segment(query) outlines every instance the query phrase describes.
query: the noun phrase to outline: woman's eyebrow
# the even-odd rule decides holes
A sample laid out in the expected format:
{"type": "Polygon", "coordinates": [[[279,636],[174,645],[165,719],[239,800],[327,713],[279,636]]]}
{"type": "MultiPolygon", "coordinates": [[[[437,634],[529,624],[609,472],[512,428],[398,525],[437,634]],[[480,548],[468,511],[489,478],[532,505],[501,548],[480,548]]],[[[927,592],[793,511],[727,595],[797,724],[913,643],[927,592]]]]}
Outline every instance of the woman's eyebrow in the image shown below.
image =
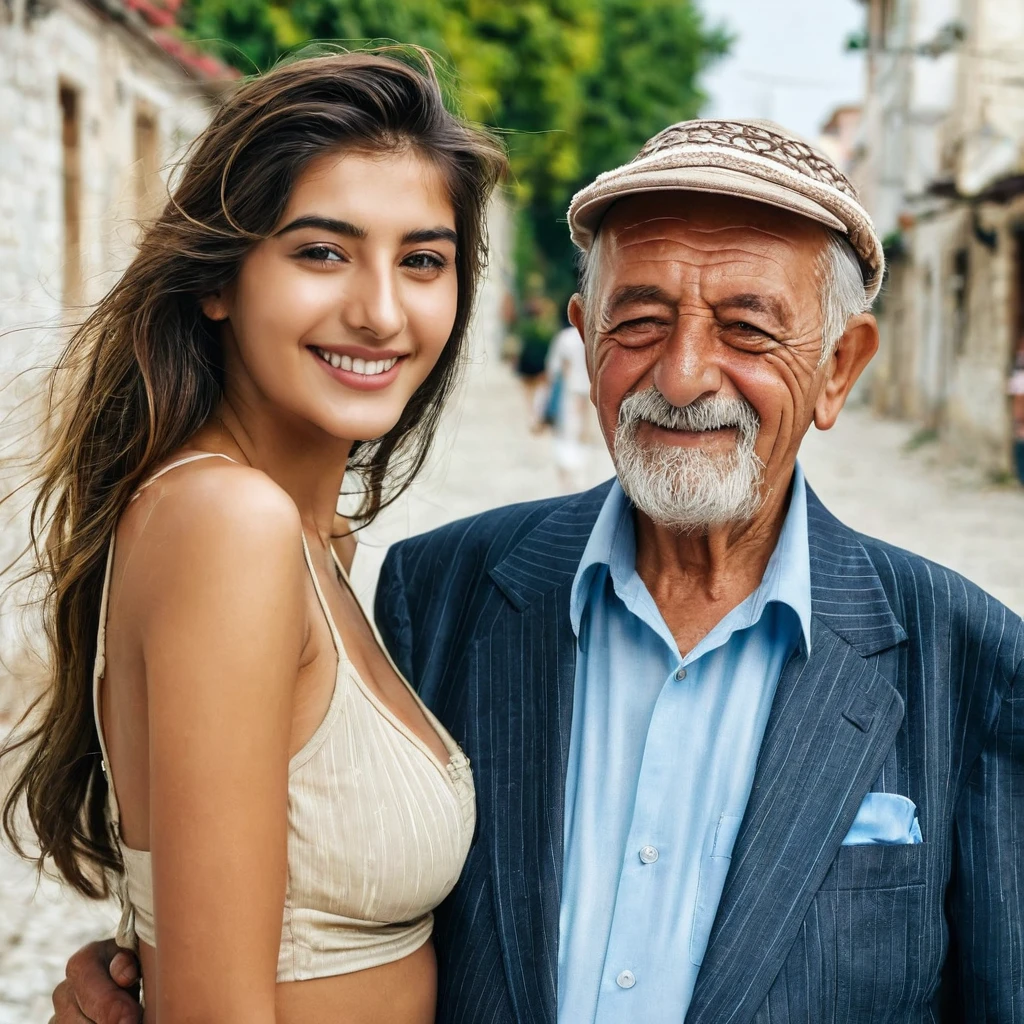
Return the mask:
{"type": "Polygon", "coordinates": [[[315,215],[307,215],[295,219],[276,232],[274,237],[278,237],[289,232],[306,228],[318,228],[335,234],[364,240],[367,236],[367,230],[349,222],[327,217],[315,215]]]}
{"type": "MultiPolygon", "coordinates": [[[[315,228],[328,231],[334,234],[361,240],[367,238],[368,233],[366,229],[343,220],[315,215],[307,215],[295,219],[276,232],[275,237],[294,231],[306,228],[315,228]]],[[[401,244],[415,244],[439,241],[446,241],[458,246],[458,235],[453,229],[442,226],[436,227],[415,229],[407,232],[402,236],[401,244]]]]}
{"type": "Polygon", "coordinates": [[[447,241],[457,246],[458,242],[458,235],[454,230],[441,226],[436,227],[417,229],[406,233],[402,238],[402,244],[411,244],[438,241],[447,241]]]}

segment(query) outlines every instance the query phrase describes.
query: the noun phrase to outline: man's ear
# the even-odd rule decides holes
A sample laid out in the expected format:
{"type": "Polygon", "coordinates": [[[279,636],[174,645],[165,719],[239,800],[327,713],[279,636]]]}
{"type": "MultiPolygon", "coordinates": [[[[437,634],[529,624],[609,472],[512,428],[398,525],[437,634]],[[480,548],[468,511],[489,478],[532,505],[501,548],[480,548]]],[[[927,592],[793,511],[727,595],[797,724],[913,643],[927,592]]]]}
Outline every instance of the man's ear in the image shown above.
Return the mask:
{"type": "Polygon", "coordinates": [[[230,312],[227,300],[223,291],[219,290],[204,296],[200,300],[201,310],[206,317],[214,321],[222,321],[228,319],[230,312]]]}
{"type": "Polygon", "coordinates": [[[591,359],[592,355],[591,346],[585,332],[586,316],[583,301],[583,296],[579,293],[575,293],[569,300],[567,314],[570,322],[583,340],[587,368],[591,381],[591,401],[595,403],[594,386],[594,369],[591,359]]]}
{"type": "Polygon", "coordinates": [[[585,314],[583,304],[583,296],[578,292],[573,294],[569,301],[567,311],[568,318],[570,322],[577,330],[581,336],[585,338],[585,314]]]}
{"type": "Polygon", "coordinates": [[[824,386],[815,403],[814,412],[814,424],[820,430],[827,430],[833,426],[855,383],[878,349],[879,341],[877,322],[872,314],[862,314],[851,318],[831,357],[824,386]]]}

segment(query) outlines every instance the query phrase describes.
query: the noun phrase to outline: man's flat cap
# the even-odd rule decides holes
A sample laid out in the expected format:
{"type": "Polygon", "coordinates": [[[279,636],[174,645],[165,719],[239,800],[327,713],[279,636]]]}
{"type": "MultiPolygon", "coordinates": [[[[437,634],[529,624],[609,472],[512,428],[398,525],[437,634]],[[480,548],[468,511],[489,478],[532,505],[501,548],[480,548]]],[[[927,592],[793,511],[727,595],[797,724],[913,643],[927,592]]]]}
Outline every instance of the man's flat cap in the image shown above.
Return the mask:
{"type": "Polygon", "coordinates": [[[795,212],[846,235],[859,257],[869,300],[873,300],[880,288],[884,271],[884,256],[881,241],[851,182],[825,154],[773,122],[758,120],[722,120],[700,119],[673,124],[649,140],[630,163],[603,173],[574,196],[567,213],[572,239],[584,251],[589,249],[605,213],[614,202],[629,195],[657,191],[694,191],[736,196],[795,212]]]}

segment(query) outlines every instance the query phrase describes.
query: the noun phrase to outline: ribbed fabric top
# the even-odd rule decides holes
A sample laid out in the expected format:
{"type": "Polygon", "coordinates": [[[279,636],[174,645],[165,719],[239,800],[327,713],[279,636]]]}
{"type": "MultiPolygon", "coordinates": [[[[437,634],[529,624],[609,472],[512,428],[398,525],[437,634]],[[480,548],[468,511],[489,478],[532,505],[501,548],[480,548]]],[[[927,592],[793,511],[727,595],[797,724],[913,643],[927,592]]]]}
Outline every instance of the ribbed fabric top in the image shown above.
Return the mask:
{"type": "MultiPolygon", "coordinates": [[[[288,873],[277,981],[303,980],[348,973],[397,960],[415,951],[432,933],[433,909],[449,894],[462,870],[475,827],[475,793],[468,759],[399,673],[370,621],[375,639],[451,754],[446,765],[364,684],[347,657],[303,539],[303,555],[339,659],[332,699],[322,723],[289,764],[288,837],[288,873]]],[[[116,883],[123,910],[116,941],[126,948],[136,948],[138,938],[155,947],[151,854],[127,847],[121,839],[120,817],[102,728],[100,690],[105,668],[105,632],[115,543],[111,537],[100,609],[94,681],[94,711],[108,787],[108,819],[119,844],[125,870],[116,883]]],[[[187,462],[218,455],[203,453],[170,464],[145,483],[187,462]]],[[[346,573],[335,557],[339,578],[350,587],[346,573]]]]}

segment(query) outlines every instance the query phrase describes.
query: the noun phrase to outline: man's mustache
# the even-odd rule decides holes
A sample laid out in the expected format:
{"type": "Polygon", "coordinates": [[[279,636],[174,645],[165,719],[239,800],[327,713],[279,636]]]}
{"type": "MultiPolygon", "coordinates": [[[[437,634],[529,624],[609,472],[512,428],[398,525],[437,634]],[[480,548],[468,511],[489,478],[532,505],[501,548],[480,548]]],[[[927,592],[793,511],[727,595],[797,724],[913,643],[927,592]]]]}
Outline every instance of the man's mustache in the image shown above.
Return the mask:
{"type": "Polygon", "coordinates": [[[625,398],[619,407],[618,424],[620,429],[644,422],[668,429],[698,432],[733,428],[738,430],[741,440],[756,437],[760,424],[760,418],[751,404],[744,399],[717,395],[702,397],[684,406],[675,406],[653,386],[625,398]]]}

